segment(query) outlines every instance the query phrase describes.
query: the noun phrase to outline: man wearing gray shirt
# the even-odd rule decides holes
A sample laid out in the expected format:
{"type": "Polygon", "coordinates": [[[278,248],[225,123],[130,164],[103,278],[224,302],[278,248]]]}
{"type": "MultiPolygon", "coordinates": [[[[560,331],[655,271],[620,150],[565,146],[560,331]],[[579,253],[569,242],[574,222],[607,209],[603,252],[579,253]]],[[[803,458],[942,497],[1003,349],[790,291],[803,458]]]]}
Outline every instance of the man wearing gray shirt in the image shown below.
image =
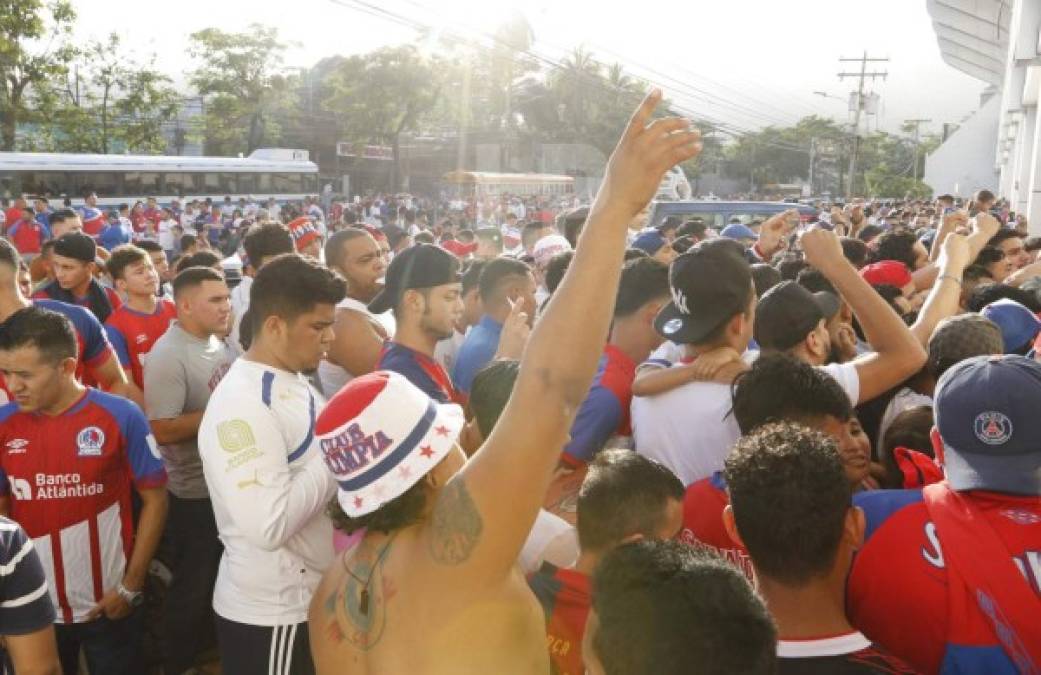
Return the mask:
{"type": "Polygon", "coordinates": [[[166,639],[171,648],[167,654],[166,671],[172,675],[182,673],[192,667],[204,637],[214,631],[202,627],[213,625],[211,598],[222,550],[197,445],[198,428],[211,393],[234,361],[236,353],[218,336],[226,333],[230,316],[230,293],[221,274],[211,268],[193,267],[180,272],[172,283],[178,318],[156,343],[146,359],[144,373],[146,410],[168,474],[169,508],[166,532],[172,557],[170,563],[172,578],[166,601],[166,639]]]}

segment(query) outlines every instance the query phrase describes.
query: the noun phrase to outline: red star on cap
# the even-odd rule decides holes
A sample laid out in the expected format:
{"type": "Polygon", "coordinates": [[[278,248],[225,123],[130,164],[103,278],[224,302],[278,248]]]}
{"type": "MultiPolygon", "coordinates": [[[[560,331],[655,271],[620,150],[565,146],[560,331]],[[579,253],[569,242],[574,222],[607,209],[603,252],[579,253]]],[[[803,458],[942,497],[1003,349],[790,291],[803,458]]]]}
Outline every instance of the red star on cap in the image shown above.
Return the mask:
{"type": "Polygon", "coordinates": [[[420,453],[423,457],[427,458],[431,458],[434,453],[432,448],[428,445],[426,446],[422,446],[420,453]]]}
{"type": "Polygon", "coordinates": [[[401,465],[398,469],[399,475],[403,478],[409,478],[411,473],[407,466],[401,465]]]}
{"type": "Polygon", "coordinates": [[[443,436],[447,436],[449,432],[448,428],[442,425],[435,428],[435,432],[439,435],[443,436]]]}
{"type": "Polygon", "coordinates": [[[363,498],[359,497],[355,497],[354,500],[354,506],[357,508],[361,508],[363,502],[363,498]]]}

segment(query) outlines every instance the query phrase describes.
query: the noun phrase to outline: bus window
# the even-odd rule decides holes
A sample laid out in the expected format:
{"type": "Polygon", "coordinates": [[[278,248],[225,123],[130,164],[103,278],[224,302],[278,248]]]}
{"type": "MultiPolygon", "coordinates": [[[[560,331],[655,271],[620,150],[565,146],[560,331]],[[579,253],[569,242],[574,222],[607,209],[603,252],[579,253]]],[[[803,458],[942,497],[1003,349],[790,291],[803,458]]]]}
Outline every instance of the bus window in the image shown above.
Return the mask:
{"type": "Polygon", "coordinates": [[[205,185],[204,174],[196,172],[182,174],[184,177],[184,191],[185,195],[200,194],[205,191],[205,185]]]}
{"type": "Polygon", "coordinates": [[[237,192],[241,194],[250,194],[256,191],[256,174],[250,173],[241,173],[237,175],[237,192]]]}
{"type": "Polygon", "coordinates": [[[236,185],[236,174],[232,173],[219,173],[219,192],[223,194],[232,194],[238,192],[236,185]]]}
{"type": "Polygon", "coordinates": [[[78,175],[61,172],[54,172],[36,171],[34,172],[27,172],[21,175],[21,191],[28,194],[49,195],[53,197],[63,193],[76,196],[80,195],[79,188],[71,177],[78,175]]]}
{"type": "Polygon", "coordinates": [[[272,187],[274,192],[280,194],[299,194],[302,189],[300,174],[274,174],[272,187]]]}
{"type": "Polygon", "coordinates": [[[309,194],[318,194],[318,176],[314,174],[302,174],[304,191],[309,194]]]}
{"type": "Polygon", "coordinates": [[[268,173],[258,173],[256,176],[255,190],[257,193],[264,194],[270,193],[273,191],[272,186],[272,174],[268,173]]]}
{"type": "Polygon", "coordinates": [[[220,192],[220,183],[219,174],[215,173],[206,173],[201,175],[203,178],[203,183],[200,192],[204,194],[216,194],[220,192]]]}
{"type": "Polygon", "coordinates": [[[22,193],[20,175],[15,172],[4,172],[0,174],[0,197],[9,198],[13,198],[22,193]]]}
{"type": "MultiPolygon", "coordinates": [[[[154,196],[158,194],[160,186],[160,174],[156,172],[126,172],[124,175],[124,193],[129,196],[154,196]]],[[[100,192],[98,196],[102,196],[100,192]]]]}
{"type": "Polygon", "coordinates": [[[176,173],[165,173],[163,176],[164,190],[164,194],[175,196],[182,196],[190,191],[190,174],[176,173]]]}

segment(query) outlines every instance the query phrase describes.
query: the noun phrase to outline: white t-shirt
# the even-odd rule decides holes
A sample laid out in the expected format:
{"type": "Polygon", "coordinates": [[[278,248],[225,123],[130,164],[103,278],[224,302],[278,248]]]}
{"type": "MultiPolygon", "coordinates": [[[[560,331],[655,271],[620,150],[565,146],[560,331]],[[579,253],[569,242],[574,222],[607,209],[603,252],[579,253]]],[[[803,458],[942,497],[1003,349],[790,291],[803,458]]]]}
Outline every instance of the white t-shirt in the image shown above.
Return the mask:
{"type": "MultiPolygon", "coordinates": [[[[631,420],[636,451],[668,467],[686,485],[711,476],[714,472],[722,470],[724,461],[741,434],[732,412],[731,385],[708,382],[692,382],[658,395],[649,397],[633,397],[631,408],[631,420]]],[[[855,406],[859,397],[859,376],[853,363],[822,365],[822,370],[833,376],[855,406]]],[[[742,358],[750,365],[758,358],[759,352],[746,351],[742,358]]]]}
{"type": "Polygon", "coordinates": [[[449,373],[451,373],[458,353],[465,339],[465,334],[455,330],[453,336],[439,341],[435,347],[434,358],[449,373]]]}
{"type": "Polygon", "coordinates": [[[314,433],[315,418],[325,401],[303,376],[242,358],[236,361],[211,395],[198,432],[199,451],[220,537],[224,547],[214,591],[213,606],[218,615],[229,620],[254,626],[271,626],[306,622],[309,603],[325,571],[333,561],[333,526],[324,512],[337,487],[325,464],[314,433]]]}
{"type": "Polygon", "coordinates": [[[172,219],[165,219],[159,221],[157,226],[158,242],[161,247],[166,251],[175,250],[176,244],[173,228],[178,223],[172,219]]]}
{"type": "MultiPolygon", "coordinates": [[[[317,372],[319,381],[323,391],[327,397],[331,397],[355,377],[343,368],[323,358],[319,364],[317,372]]],[[[374,315],[370,312],[365,304],[358,300],[346,296],[336,307],[337,311],[342,310],[349,310],[358,312],[380,323],[387,332],[388,338],[392,339],[394,335],[395,323],[390,311],[380,315],[374,315]]]]}
{"type": "Polygon", "coordinates": [[[518,564],[526,577],[541,568],[543,562],[549,562],[557,567],[566,568],[571,567],[578,559],[579,549],[576,529],[565,520],[541,508],[518,558],[518,564]]]}

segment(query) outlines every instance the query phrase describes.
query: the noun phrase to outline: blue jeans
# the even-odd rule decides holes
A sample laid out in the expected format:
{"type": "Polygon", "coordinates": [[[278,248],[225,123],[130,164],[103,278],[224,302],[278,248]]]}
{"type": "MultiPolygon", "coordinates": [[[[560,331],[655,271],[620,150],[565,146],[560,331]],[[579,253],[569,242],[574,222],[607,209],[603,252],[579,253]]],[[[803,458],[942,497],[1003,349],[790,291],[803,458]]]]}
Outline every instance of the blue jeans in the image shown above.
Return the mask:
{"type": "Polygon", "coordinates": [[[139,675],[144,672],[142,648],[143,632],[143,608],[139,607],[125,618],[113,621],[104,617],[90,622],[70,624],[55,624],[57,642],[60,661],[64,675],[76,675],[78,669],[79,651],[83,649],[90,675],[139,675]]]}

